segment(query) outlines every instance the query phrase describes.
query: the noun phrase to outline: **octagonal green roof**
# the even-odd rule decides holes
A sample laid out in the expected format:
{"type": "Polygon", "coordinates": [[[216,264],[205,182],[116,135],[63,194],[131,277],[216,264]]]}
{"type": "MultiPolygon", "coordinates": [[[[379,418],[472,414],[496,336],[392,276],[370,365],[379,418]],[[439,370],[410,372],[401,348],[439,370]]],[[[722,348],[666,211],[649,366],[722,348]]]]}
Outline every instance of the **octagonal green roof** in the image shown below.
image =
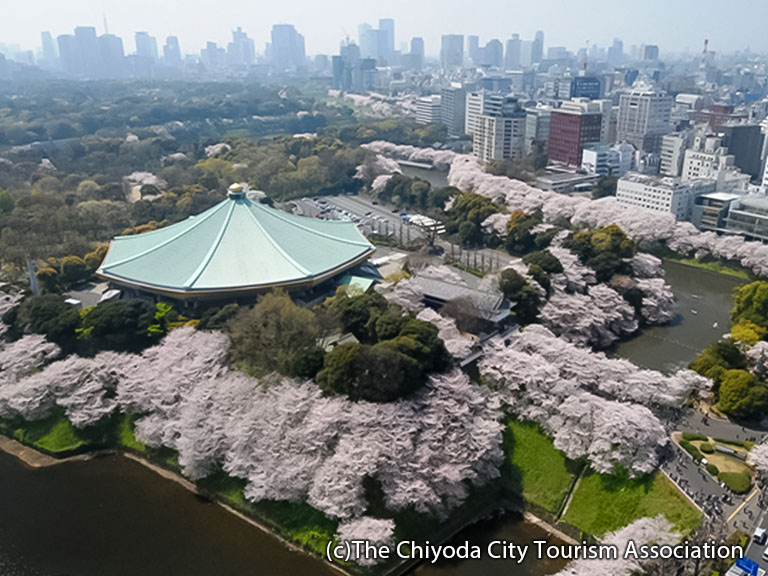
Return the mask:
{"type": "Polygon", "coordinates": [[[164,228],[138,235],[117,237],[111,242],[108,252],[97,273],[102,278],[146,290],[181,296],[209,295],[265,290],[274,287],[316,284],[366,259],[374,249],[353,223],[321,220],[292,215],[250,200],[243,194],[230,194],[229,198],[200,214],[164,228]]]}

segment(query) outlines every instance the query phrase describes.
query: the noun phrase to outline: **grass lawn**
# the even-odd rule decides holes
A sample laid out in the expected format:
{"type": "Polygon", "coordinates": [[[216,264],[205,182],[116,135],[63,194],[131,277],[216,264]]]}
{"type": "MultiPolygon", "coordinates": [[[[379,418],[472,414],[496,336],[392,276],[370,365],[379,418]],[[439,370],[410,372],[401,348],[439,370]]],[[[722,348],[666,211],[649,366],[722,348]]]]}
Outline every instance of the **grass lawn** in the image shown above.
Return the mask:
{"type": "Polygon", "coordinates": [[[578,469],[578,464],[568,460],[564,454],[553,446],[553,442],[535,424],[512,421],[508,425],[505,435],[504,445],[506,457],[511,465],[512,480],[520,482],[525,500],[556,514],[568,492],[578,469]]]}
{"type": "Polygon", "coordinates": [[[648,516],[652,518],[662,513],[682,534],[688,534],[700,524],[701,514],[671,482],[660,471],[642,478],[632,479],[622,476],[608,476],[590,472],[582,478],[564,518],[568,522],[597,537],[601,537],[607,533],[618,529],[637,519],[648,516]]]}
{"type": "Polygon", "coordinates": [[[86,445],[88,440],[83,439],[65,416],[57,414],[43,420],[24,423],[23,427],[17,428],[13,433],[14,438],[19,441],[47,451],[51,453],[68,452],[86,445]]]}
{"type": "Polygon", "coordinates": [[[749,280],[750,276],[745,270],[732,268],[717,261],[709,261],[705,262],[695,259],[679,259],[678,261],[683,264],[723,274],[747,280],[749,280]]]}
{"type": "Polygon", "coordinates": [[[142,453],[146,453],[146,445],[136,439],[134,431],[135,427],[134,426],[135,416],[122,414],[119,421],[118,426],[119,439],[120,445],[132,450],[142,453]]]}
{"type": "Polygon", "coordinates": [[[243,492],[246,482],[242,479],[230,477],[222,471],[200,482],[201,486],[219,497],[225,503],[240,511],[275,527],[277,532],[288,540],[323,556],[328,541],[334,539],[338,525],[336,521],[329,519],[322,513],[304,502],[270,501],[251,502],[245,499],[243,492]]]}

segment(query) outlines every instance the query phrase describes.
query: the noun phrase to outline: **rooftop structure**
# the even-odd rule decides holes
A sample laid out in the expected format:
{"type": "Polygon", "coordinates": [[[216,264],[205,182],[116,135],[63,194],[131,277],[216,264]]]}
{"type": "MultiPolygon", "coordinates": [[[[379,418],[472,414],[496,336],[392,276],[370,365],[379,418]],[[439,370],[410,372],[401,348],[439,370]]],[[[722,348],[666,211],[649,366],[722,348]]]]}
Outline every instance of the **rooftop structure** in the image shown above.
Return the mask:
{"type": "Polygon", "coordinates": [[[228,198],[205,212],[164,228],[138,235],[117,237],[111,242],[107,255],[97,271],[99,277],[126,288],[184,300],[222,299],[251,296],[273,288],[310,288],[366,260],[374,249],[353,223],[320,220],[291,215],[249,199],[240,185],[232,185],[228,198]]]}

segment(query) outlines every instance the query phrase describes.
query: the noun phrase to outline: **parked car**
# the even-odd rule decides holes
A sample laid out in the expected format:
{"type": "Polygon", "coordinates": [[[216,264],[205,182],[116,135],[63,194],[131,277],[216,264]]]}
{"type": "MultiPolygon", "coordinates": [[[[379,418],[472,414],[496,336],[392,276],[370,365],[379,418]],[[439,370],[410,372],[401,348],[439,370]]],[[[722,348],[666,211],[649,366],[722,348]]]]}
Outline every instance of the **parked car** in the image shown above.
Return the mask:
{"type": "Polygon", "coordinates": [[[753,541],[756,543],[761,545],[766,543],[768,536],[765,529],[759,527],[755,529],[753,536],[753,541]]]}

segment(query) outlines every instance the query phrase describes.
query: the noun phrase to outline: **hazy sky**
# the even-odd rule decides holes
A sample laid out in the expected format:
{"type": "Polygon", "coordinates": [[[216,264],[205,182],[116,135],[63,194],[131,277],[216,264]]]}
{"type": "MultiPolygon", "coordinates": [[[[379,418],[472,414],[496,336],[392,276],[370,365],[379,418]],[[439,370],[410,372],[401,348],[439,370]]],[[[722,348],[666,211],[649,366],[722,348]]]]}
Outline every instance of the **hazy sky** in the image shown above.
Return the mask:
{"type": "Polygon", "coordinates": [[[768,0],[390,0],[373,2],[369,0],[21,0],[12,2],[6,0],[0,24],[0,43],[19,44],[26,49],[40,46],[40,31],[49,30],[54,36],[71,32],[74,25],[92,25],[103,34],[103,17],[107,17],[110,32],[123,36],[127,53],[134,50],[133,32],[145,30],[158,37],[159,47],[169,33],[179,36],[183,52],[197,52],[207,39],[225,46],[231,38],[231,30],[239,24],[255,40],[257,52],[263,52],[273,23],[292,23],[306,37],[307,54],[336,53],[340,42],[346,35],[357,41],[357,25],[363,21],[376,25],[379,17],[392,17],[396,24],[396,48],[413,36],[424,36],[427,54],[438,54],[441,33],[478,34],[482,43],[493,37],[505,40],[516,31],[523,38],[532,38],[537,28],[545,31],[545,46],[564,45],[571,49],[581,48],[587,42],[608,45],[615,36],[623,39],[626,51],[633,44],[658,44],[662,51],[701,51],[704,38],[709,38],[711,50],[728,52],[750,47],[753,51],[768,52],[768,0]]]}

